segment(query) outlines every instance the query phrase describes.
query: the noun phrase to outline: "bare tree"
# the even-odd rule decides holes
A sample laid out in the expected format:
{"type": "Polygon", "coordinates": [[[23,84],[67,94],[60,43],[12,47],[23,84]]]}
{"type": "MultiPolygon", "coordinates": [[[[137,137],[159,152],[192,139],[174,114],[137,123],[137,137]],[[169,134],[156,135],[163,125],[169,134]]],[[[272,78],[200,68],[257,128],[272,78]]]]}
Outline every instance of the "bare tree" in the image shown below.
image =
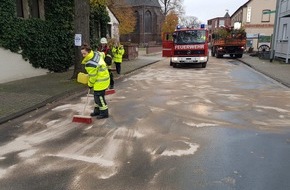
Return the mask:
{"type": "Polygon", "coordinates": [[[199,27],[201,23],[198,19],[197,17],[193,16],[183,16],[185,17],[180,17],[180,21],[179,24],[184,26],[195,27],[199,27]]]}
{"type": "Polygon", "coordinates": [[[159,1],[161,5],[164,16],[165,16],[169,14],[169,12],[173,11],[178,15],[180,16],[185,14],[185,13],[183,5],[183,0],[159,0],[159,1]]]}

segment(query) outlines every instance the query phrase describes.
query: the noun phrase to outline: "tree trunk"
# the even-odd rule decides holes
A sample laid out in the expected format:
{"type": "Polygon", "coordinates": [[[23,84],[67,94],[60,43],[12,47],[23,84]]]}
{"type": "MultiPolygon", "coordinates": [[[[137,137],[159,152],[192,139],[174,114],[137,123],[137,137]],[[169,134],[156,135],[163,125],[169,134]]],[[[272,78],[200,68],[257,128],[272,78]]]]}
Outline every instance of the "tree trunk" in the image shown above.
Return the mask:
{"type": "MultiPolygon", "coordinates": [[[[89,38],[89,26],[90,6],[90,1],[88,0],[74,0],[75,13],[74,22],[74,28],[75,34],[81,34],[82,38],[81,39],[81,44],[85,43],[89,44],[90,43],[89,38]]],[[[72,79],[76,79],[79,72],[84,72],[84,66],[80,64],[83,58],[80,51],[82,47],[78,46],[75,46],[75,57],[74,62],[75,60],[74,68],[74,72],[72,78],[72,79]]]]}

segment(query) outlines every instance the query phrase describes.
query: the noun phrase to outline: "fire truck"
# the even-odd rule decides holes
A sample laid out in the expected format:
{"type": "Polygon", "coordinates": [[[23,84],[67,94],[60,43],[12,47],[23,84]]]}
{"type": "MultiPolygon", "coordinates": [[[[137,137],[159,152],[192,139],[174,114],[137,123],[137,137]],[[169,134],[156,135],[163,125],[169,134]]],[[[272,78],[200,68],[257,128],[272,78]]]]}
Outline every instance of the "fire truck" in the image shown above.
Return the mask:
{"type": "Polygon", "coordinates": [[[187,64],[200,64],[204,68],[205,68],[209,59],[208,42],[208,31],[203,24],[200,28],[193,28],[177,26],[173,33],[164,33],[162,43],[162,57],[170,57],[170,66],[176,67],[187,64]]]}

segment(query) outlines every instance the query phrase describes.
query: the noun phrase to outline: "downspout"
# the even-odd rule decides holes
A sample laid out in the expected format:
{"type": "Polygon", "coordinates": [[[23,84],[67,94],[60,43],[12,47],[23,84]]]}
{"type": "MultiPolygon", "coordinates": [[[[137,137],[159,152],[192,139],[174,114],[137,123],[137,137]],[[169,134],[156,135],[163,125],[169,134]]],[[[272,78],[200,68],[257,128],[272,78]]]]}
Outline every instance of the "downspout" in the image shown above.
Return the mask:
{"type": "Polygon", "coordinates": [[[276,3],[276,7],[275,18],[274,25],[273,38],[271,39],[272,41],[272,45],[270,53],[270,62],[272,62],[275,57],[276,42],[277,42],[278,31],[279,27],[278,26],[279,22],[277,22],[281,19],[279,19],[280,15],[280,10],[279,8],[280,0],[277,0],[276,3]]]}
{"type": "Polygon", "coordinates": [[[145,5],[143,5],[143,46],[145,46],[145,5]]]}

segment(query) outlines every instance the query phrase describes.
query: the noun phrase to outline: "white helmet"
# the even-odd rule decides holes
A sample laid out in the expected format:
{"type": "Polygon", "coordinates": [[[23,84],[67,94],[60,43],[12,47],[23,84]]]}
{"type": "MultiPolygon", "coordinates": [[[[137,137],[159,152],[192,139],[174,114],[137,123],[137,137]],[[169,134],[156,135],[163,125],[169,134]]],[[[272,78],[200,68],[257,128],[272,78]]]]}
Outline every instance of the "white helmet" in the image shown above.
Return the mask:
{"type": "Polygon", "coordinates": [[[100,43],[103,44],[107,44],[107,39],[103,37],[103,38],[100,39],[100,43]]]}

